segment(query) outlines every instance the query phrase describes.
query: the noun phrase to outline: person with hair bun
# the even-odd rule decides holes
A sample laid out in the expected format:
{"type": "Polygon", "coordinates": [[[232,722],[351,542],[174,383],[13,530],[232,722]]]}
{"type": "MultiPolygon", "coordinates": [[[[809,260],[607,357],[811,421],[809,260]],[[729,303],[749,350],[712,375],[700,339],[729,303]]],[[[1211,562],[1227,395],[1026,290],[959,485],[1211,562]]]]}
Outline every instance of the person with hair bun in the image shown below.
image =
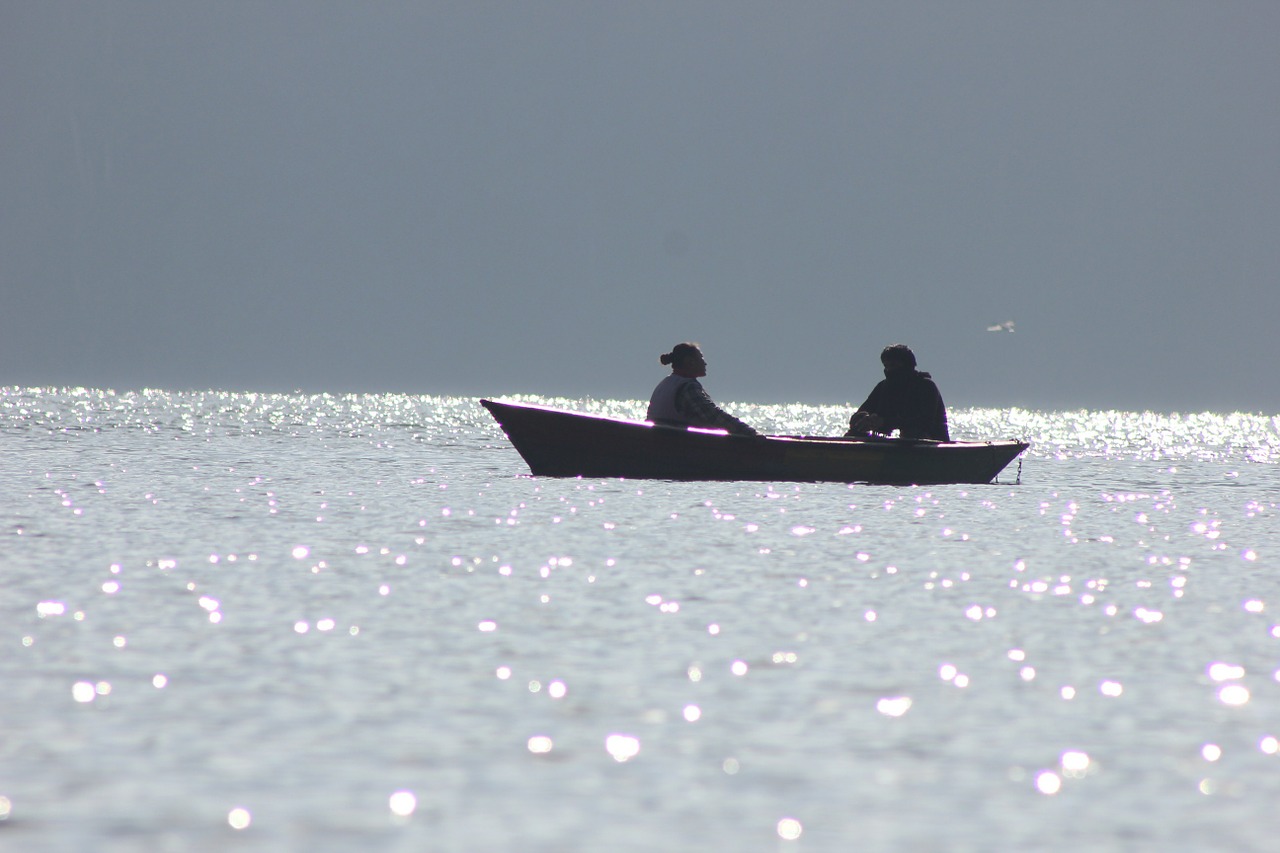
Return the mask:
{"type": "Polygon", "coordinates": [[[697,379],[706,375],[707,363],[697,343],[678,343],[671,352],[660,355],[660,363],[672,366],[672,373],[658,384],[651,397],[646,418],[654,423],[675,426],[693,426],[725,429],[732,434],[750,436],[758,435],[756,430],[720,409],[711,399],[697,379]]]}
{"type": "Polygon", "coordinates": [[[950,440],[946,410],[940,393],[930,374],[916,369],[916,356],[904,343],[884,347],[880,357],[886,378],[877,384],[866,400],[851,417],[847,437],[865,436],[873,432],[887,435],[898,429],[901,438],[928,439],[946,442],[950,440]]]}

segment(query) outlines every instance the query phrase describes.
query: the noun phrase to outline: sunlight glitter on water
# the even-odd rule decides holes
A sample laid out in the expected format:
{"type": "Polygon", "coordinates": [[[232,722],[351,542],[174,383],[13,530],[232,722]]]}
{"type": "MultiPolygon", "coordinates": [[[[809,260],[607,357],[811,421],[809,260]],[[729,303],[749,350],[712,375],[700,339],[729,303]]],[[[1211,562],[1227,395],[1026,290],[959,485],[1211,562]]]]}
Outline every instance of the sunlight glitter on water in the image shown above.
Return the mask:
{"type": "Polygon", "coordinates": [[[1242,679],[1245,675],[1245,669],[1241,666],[1220,662],[1216,662],[1209,665],[1207,669],[1207,673],[1210,679],[1217,682],[1242,679]]]}
{"type": "Polygon", "coordinates": [[[412,791],[406,790],[399,790],[390,795],[388,803],[390,810],[394,816],[403,818],[411,816],[416,810],[418,804],[416,795],[412,791]]]}
{"type": "Polygon", "coordinates": [[[616,762],[623,763],[629,761],[638,755],[640,751],[640,740],[634,736],[618,734],[611,734],[606,738],[605,748],[608,753],[616,762]]]}
{"type": "MultiPolygon", "coordinates": [[[[793,484],[700,484],[533,478],[475,400],[379,395],[259,395],[24,391],[0,396],[4,437],[6,589],[0,608],[16,661],[6,670],[14,730],[25,733],[8,754],[24,805],[47,797],[67,819],[96,832],[154,819],[110,796],[121,772],[173,791],[171,832],[190,842],[209,827],[188,805],[205,794],[175,767],[205,767],[203,779],[226,794],[213,819],[236,803],[253,804],[251,839],[320,847],[336,828],[362,845],[514,849],[511,824],[532,836],[528,849],[555,849],[568,830],[606,850],[628,826],[636,849],[681,849],[682,814],[700,815],[683,849],[741,848],[803,828],[803,844],[865,835],[895,847],[980,849],[993,831],[1023,850],[1069,834],[1099,848],[1125,831],[1125,791],[1150,806],[1158,842],[1214,831],[1259,850],[1274,797],[1278,665],[1274,616],[1276,423],[1260,416],[955,410],[956,435],[1031,437],[1021,485],[922,489],[793,484]],[[433,791],[410,820],[387,821],[387,792],[433,791]],[[1191,812],[1187,792],[1232,796],[1232,817],[1191,812]],[[1039,794],[1091,816],[1085,823],[1027,807],[1039,794]],[[590,790],[592,810],[577,809],[547,791],[590,790]],[[373,815],[405,835],[388,839],[356,828],[373,815]],[[282,769],[273,788],[246,791],[244,779],[282,769]],[[980,828],[970,809],[974,790],[989,804],[980,828]],[[112,744],[113,775],[101,771],[100,743],[112,744]],[[147,730],[146,748],[119,732],[147,730]],[[197,732],[220,731],[216,750],[197,732]],[[922,801],[936,821],[918,821],[922,801]]],[[[842,429],[848,409],[822,406],[750,407],[762,428],[821,434],[842,429]]],[[[640,401],[568,401],[569,408],[637,415],[640,401]]],[[[59,833],[60,822],[40,819],[38,833],[59,833]]]]}
{"type": "Polygon", "coordinates": [[[1036,775],[1035,786],[1040,793],[1048,795],[1055,795],[1061,790],[1062,784],[1062,779],[1058,774],[1052,771],[1045,770],[1036,775]]]}
{"type": "Polygon", "coordinates": [[[876,709],[882,714],[889,717],[900,717],[906,714],[912,706],[913,702],[909,697],[902,696],[900,697],[885,697],[878,700],[876,704],[876,709]]]}
{"type": "Polygon", "coordinates": [[[800,821],[793,818],[784,818],[778,821],[776,829],[778,835],[782,840],[793,841],[799,839],[803,832],[803,827],[800,821]]]}

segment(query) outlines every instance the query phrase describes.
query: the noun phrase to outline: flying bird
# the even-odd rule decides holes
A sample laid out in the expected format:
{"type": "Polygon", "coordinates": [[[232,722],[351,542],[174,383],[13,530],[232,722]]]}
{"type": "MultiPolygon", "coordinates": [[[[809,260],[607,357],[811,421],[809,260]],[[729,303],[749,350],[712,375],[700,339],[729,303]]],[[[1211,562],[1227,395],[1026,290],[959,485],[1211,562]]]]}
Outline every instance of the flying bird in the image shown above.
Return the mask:
{"type": "Polygon", "coordinates": [[[1015,331],[1015,325],[1014,321],[1011,320],[987,326],[987,332],[996,332],[1005,331],[1011,333],[1015,331]]]}

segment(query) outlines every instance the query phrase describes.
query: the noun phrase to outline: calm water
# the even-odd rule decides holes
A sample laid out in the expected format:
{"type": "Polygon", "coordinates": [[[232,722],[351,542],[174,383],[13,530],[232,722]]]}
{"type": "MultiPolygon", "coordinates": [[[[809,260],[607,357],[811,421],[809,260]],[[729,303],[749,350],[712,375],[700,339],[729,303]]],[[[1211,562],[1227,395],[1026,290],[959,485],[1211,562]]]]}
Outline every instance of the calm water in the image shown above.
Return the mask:
{"type": "MultiPolygon", "coordinates": [[[[1274,849],[1280,821],[1280,417],[956,409],[956,437],[1027,437],[1034,445],[1000,485],[911,488],[830,485],[534,479],[474,398],[138,393],[0,388],[0,850],[360,850],[449,851],[1274,849]]],[[[839,407],[727,405],[769,432],[837,434],[849,412],[839,407]]],[[[525,399],[585,410],[639,416],[640,403],[525,399]]]]}

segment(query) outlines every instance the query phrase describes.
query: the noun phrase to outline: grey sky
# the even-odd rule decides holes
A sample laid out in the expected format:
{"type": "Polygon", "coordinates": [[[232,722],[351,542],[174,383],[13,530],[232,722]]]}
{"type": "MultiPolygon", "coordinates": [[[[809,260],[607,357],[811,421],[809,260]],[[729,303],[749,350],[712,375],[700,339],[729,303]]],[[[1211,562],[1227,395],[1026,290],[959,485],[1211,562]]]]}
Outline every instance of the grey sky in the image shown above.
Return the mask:
{"type": "Polygon", "coordinates": [[[896,340],[911,344],[952,405],[1280,412],[1280,3],[1264,2],[633,2],[23,2],[0,0],[0,383],[92,386],[645,397],[664,372],[656,357],[679,340],[700,340],[711,364],[706,386],[719,401],[859,402],[878,377],[878,349],[896,340]],[[986,329],[1012,319],[1014,334],[986,329]]]}

